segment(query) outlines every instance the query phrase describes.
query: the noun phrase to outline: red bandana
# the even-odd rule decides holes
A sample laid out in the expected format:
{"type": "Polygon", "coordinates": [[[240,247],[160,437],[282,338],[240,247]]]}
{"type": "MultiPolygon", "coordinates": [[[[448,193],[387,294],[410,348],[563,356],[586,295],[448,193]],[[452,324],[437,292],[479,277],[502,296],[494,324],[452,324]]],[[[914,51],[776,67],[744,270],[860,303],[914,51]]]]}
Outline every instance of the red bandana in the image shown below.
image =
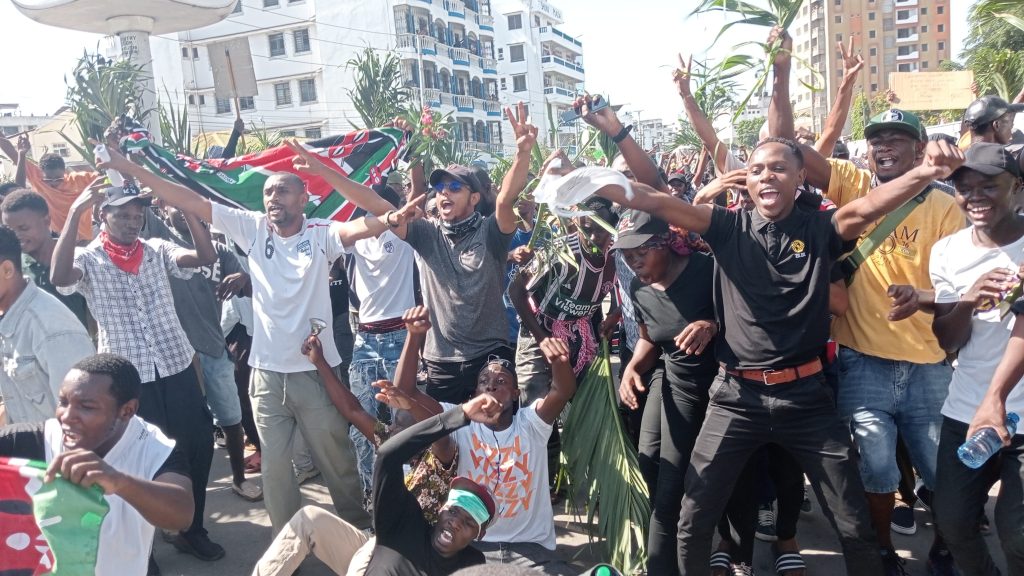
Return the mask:
{"type": "Polygon", "coordinates": [[[137,275],[139,271],[143,258],[143,252],[141,240],[137,239],[129,246],[125,246],[114,243],[110,238],[106,231],[102,231],[100,237],[103,248],[116,267],[130,274],[137,275]]]}

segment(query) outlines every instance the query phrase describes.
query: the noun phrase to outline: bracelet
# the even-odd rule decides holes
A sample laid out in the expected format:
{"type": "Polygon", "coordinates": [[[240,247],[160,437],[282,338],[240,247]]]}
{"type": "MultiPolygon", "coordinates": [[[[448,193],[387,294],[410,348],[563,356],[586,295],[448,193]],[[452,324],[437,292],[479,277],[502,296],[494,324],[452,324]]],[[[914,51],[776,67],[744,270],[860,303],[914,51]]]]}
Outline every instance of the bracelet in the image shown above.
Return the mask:
{"type": "Polygon", "coordinates": [[[624,140],[630,133],[633,129],[635,127],[631,124],[622,128],[622,129],[617,135],[612,138],[612,141],[617,144],[624,140]]]}
{"type": "Polygon", "coordinates": [[[396,228],[400,225],[398,223],[392,224],[391,221],[391,217],[395,212],[395,210],[390,210],[385,213],[385,219],[384,217],[385,224],[391,228],[396,228]]]}

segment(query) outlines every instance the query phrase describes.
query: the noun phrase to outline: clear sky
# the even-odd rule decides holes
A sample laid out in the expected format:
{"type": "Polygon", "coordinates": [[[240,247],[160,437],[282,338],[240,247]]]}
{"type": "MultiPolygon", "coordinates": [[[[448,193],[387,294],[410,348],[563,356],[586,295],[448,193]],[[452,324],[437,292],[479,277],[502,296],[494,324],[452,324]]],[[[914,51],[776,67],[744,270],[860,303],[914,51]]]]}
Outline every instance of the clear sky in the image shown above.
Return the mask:
{"type": "MultiPolygon", "coordinates": [[[[587,90],[609,95],[614,104],[628,104],[627,109],[640,110],[640,117],[674,120],[681,110],[670,76],[678,52],[693,52],[696,58],[721,58],[742,35],[741,31],[722,40],[709,51],[708,46],[723,22],[718,15],[687,19],[689,2],[672,0],[553,0],[565,17],[564,31],[577,36],[583,42],[587,90]]],[[[63,104],[66,87],[64,79],[84,50],[95,51],[101,36],[40,25],[24,16],[7,0],[0,0],[0,21],[5,24],[0,46],[5,55],[0,84],[0,103],[19,103],[23,113],[50,114],[63,104]]],[[[966,12],[971,2],[959,0],[951,3],[954,54],[958,54],[966,31],[966,12]]]]}

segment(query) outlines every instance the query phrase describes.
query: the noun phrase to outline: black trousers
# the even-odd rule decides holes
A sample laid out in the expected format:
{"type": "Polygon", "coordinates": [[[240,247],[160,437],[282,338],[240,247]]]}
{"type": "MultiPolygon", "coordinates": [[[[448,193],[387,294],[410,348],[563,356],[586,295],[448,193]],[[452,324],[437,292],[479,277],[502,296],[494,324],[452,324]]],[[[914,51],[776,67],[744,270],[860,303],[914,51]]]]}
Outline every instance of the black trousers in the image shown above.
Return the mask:
{"type": "Polygon", "coordinates": [[[759,488],[759,504],[767,504],[773,501],[777,503],[775,514],[777,536],[779,540],[788,540],[795,538],[804,494],[804,481],[803,472],[798,461],[786,450],[775,444],[769,444],[758,450],[752,461],[756,462],[755,483],[759,488]]]}
{"type": "Polygon", "coordinates": [[[940,434],[933,508],[936,523],[963,576],[993,576],[999,574],[985,540],[978,530],[989,490],[997,480],[1002,481],[995,508],[995,523],[1010,575],[1024,574],[1024,465],[1024,435],[1014,436],[1010,447],[1005,448],[991,458],[979,469],[971,469],[960,462],[956,450],[965,441],[968,424],[944,417],[940,434]]]}
{"type": "Polygon", "coordinates": [[[883,573],[877,540],[870,521],[866,500],[851,439],[836,410],[832,391],[821,373],[784,384],[770,385],[734,377],[721,370],[710,390],[708,411],[690,460],[690,470],[686,477],[678,534],[680,571],[688,576],[708,575],[713,534],[737,482],[737,473],[761,446],[774,442],[789,451],[809,477],[826,517],[838,534],[849,576],[876,576],[883,573]]]}
{"type": "Polygon", "coordinates": [[[176,446],[188,462],[195,508],[192,524],[187,533],[205,532],[203,526],[205,511],[206,492],[213,456],[213,427],[212,418],[201,390],[195,370],[191,366],[181,372],[168,376],[157,375],[156,381],[142,383],[138,415],[148,422],[157,426],[169,437],[176,441],[176,446]]]}
{"type": "MultiPolygon", "coordinates": [[[[659,464],[657,470],[656,492],[653,497],[648,546],[649,556],[648,573],[668,576],[679,573],[677,553],[677,531],[687,472],[690,466],[690,458],[708,407],[708,391],[712,378],[708,376],[683,383],[664,380],[661,387],[659,464]]],[[[756,497],[752,489],[753,469],[740,465],[744,469],[730,499],[726,514],[719,522],[719,531],[723,538],[730,540],[735,544],[731,553],[734,562],[752,564],[754,534],[756,523],[756,497]]]]}
{"type": "Polygon", "coordinates": [[[493,355],[507,360],[515,366],[515,353],[512,348],[505,346],[499,346],[476,358],[461,362],[436,362],[424,359],[428,380],[426,388],[426,393],[439,402],[445,402],[455,404],[464,402],[473,396],[476,388],[479,372],[493,355]]]}

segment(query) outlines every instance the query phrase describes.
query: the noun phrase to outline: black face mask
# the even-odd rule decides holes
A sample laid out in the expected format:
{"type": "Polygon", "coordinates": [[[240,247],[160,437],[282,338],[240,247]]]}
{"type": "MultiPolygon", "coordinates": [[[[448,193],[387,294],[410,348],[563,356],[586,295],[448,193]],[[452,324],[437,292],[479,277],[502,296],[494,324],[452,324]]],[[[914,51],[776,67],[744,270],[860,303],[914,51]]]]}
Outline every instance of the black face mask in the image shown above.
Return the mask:
{"type": "Polygon", "coordinates": [[[479,223],[482,217],[481,212],[474,212],[472,215],[462,221],[449,223],[445,221],[441,221],[441,226],[443,229],[445,234],[449,236],[460,236],[475,228],[479,223]]]}

